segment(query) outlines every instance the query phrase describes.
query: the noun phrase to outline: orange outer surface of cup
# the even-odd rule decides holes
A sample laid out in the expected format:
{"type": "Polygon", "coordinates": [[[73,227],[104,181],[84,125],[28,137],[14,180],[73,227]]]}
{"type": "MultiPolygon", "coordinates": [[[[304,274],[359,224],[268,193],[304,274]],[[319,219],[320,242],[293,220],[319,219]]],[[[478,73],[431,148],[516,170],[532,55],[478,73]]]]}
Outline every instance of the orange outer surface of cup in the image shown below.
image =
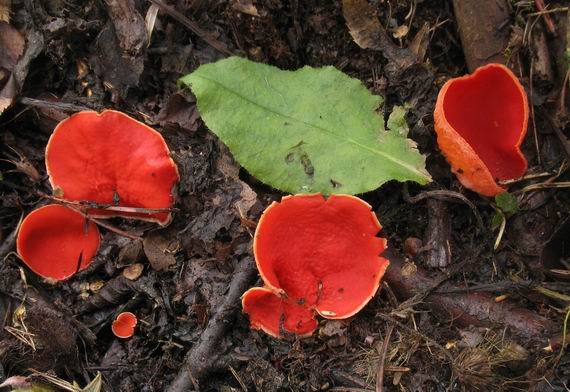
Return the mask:
{"type": "MultiPolygon", "coordinates": [[[[500,64],[489,64],[477,69],[473,74],[451,79],[447,81],[439,92],[434,114],[434,122],[439,147],[449,163],[453,172],[464,186],[484,196],[494,196],[506,190],[498,185],[487,166],[471,146],[454,128],[447,120],[444,108],[444,102],[447,91],[456,80],[475,78],[478,72],[493,67],[503,69],[521,93],[524,115],[524,119],[518,141],[513,147],[521,158],[525,162],[524,169],[520,175],[522,176],[526,170],[526,159],[520,150],[520,146],[525,137],[528,124],[528,100],[523,87],[510,69],[500,64]]],[[[489,94],[494,93],[490,90],[489,94]]]]}

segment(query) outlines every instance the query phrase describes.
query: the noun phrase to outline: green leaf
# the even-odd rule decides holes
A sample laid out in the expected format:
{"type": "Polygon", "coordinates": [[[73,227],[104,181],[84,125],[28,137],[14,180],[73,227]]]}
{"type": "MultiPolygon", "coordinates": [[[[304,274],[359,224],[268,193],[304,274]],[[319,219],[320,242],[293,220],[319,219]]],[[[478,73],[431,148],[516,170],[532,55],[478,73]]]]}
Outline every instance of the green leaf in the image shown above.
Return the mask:
{"type": "Polygon", "coordinates": [[[494,230],[499,229],[499,228],[501,225],[504,218],[504,215],[502,215],[498,212],[495,212],[495,213],[492,218],[491,225],[491,229],[494,230]]]}
{"type": "Polygon", "coordinates": [[[11,392],[53,392],[55,391],[51,388],[44,385],[38,384],[33,384],[32,386],[23,388],[19,388],[13,389],[13,391],[11,392]]]}
{"type": "Polygon", "coordinates": [[[425,169],[425,159],[417,150],[414,142],[406,138],[407,132],[403,109],[397,108],[388,121],[389,131],[384,130],[384,121],[376,112],[382,101],[381,97],[372,95],[360,81],[349,77],[333,67],[315,68],[305,67],[296,71],[284,71],[277,68],[236,57],[232,57],[212,64],[203,65],[194,72],[182,78],[180,82],[191,87],[198,100],[198,109],[207,126],[228,146],[239,163],[260,180],[280,190],[292,193],[311,192],[357,194],[372,190],[391,180],[405,181],[409,180],[424,184],[432,180],[425,169]]]}
{"type": "Polygon", "coordinates": [[[495,196],[495,202],[497,206],[504,214],[509,216],[514,214],[518,211],[519,207],[517,198],[513,195],[507,192],[503,192],[495,196]]]}

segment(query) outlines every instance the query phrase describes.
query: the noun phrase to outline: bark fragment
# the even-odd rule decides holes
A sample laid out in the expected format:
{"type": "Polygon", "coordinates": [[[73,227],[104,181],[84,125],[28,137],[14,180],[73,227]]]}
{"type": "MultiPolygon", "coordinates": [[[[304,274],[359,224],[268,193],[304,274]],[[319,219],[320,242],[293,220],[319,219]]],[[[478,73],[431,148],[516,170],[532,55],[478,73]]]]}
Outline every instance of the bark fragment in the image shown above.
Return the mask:
{"type": "MultiPolygon", "coordinates": [[[[475,292],[447,294],[440,294],[434,291],[424,299],[424,303],[434,311],[461,327],[473,326],[490,328],[494,326],[506,327],[513,333],[522,338],[544,342],[546,337],[552,330],[554,326],[551,321],[527,309],[520,308],[510,301],[495,302],[494,297],[487,293],[475,292]]],[[[431,289],[436,285],[437,279],[428,276],[427,272],[419,268],[412,268],[399,257],[393,254],[385,255],[390,261],[390,266],[385,274],[384,278],[397,295],[404,299],[406,299],[431,289]]],[[[447,290],[459,287],[448,283],[441,285],[440,289],[447,290]]]]}
{"type": "Polygon", "coordinates": [[[506,0],[454,0],[453,4],[466,62],[470,73],[480,66],[491,62],[505,64],[505,59],[504,52],[508,45],[510,34],[510,14],[508,5],[506,0]]]}

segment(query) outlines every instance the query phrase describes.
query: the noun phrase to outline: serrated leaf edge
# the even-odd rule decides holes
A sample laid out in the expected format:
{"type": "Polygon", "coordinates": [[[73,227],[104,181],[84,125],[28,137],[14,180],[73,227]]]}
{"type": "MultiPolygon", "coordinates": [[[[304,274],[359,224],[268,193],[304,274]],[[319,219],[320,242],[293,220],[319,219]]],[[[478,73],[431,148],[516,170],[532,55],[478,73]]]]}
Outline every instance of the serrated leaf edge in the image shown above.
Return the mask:
{"type": "MultiPolygon", "coordinates": [[[[214,84],[234,95],[254,105],[275,115],[280,116],[288,120],[303,124],[326,133],[340,140],[345,141],[376,154],[390,161],[412,173],[416,177],[418,177],[424,180],[423,184],[427,183],[431,181],[431,177],[427,171],[422,169],[418,169],[400,160],[385,153],[362,144],[351,138],[345,138],[327,129],[311,123],[292,117],[269,108],[244,96],[232,89],[216,80],[196,74],[196,70],[193,73],[182,79],[184,83],[188,83],[192,86],[191,78],[198,78],[205,80],[214,84]]],[[[199,99],[198,101],[198,106],[200,106],[199,99]]]]}

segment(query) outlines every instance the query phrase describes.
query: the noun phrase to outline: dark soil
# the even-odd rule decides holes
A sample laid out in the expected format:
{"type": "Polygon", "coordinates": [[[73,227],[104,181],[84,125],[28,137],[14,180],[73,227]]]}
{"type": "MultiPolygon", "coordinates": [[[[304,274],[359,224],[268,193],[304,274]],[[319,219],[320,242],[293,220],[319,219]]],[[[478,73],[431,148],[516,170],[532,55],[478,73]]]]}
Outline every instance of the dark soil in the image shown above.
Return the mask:
{"type": "Polygon", "coordinates": [[[569,36],[568,2],[545,1],[552,14],[536,15],[542,1],[510,1],[506,8],[507,24],[495,27],[508,31],[508,46],[504,51],[529,94],[533,110],[523,150],[529,162],[528,174],[541,174],[511,185],[521,209],[508,218],[499,246],[493,250],[498,231],[492,227],[494,201],[462,188],[436,146],[432,113],[438,90],[448,78],[468,73],[458,25],[474,21],[456,19],[451,0],[371,0],[367,3],[383,26],[377,47],[362,50],[349,33],[341,2],[326,0],[171,0],[167,5],[157,0],[13,0],[0,2],[0,11],[9,7],[9,22],[27,41],[17,63],[9,59],[19,48],[2,27],[0,74],[2,96],[12,95],[16,102],[0,116],[0,251],[1,377],[30,374],[33,369],[85,385],[101,371],[104,391],[369,391],[535,390],[564,391],[570,387],[570,357],[562,348],[562,332],[570,301],[568,223],[570,208],[567,106],[569,36]],[[260,283],[252,259],[251,241],[256,222],[266,206],[283,195],[257,181],[235,163],[227,149],[202,123],[191,91],[181,91],[176,82],[183,74],[232,54],[287,69],[331,64],[363,82],[373,92],[385,97],[384,113],[397,104],[409,108],[410,137],[417,142],[435,182],[426,187],[392,182],[362,197],[372,205],[384,228],[395,268],[367,307],[349,320],[323,320],[312,338],[277,340],[250,328],[238,299],[246,288],[260,283]],[[112,219],[109,224],[146,240],[133,240],[104,229],[102,245],[94,264],[67,281],[51,285],[29,271],[15,254],[15,232],[22,215],[49,201],[40,193],[51,194],[44,163],[45,145],[56,123],[70,114],[83,109],[111,108],[123,111],[162,132],[182,175],[173,224],[160,230],[154,224],[112,219]],[[128,309],[140,318],[135,335],[128,340],[115,339],[109,326],[117,314],[128,309]],[[160,9],[149,41],[144,19],[154,3],[160,9]],[[123,275],[126,268],[140,262],[145,266],[140,277],[123,275]]]}

